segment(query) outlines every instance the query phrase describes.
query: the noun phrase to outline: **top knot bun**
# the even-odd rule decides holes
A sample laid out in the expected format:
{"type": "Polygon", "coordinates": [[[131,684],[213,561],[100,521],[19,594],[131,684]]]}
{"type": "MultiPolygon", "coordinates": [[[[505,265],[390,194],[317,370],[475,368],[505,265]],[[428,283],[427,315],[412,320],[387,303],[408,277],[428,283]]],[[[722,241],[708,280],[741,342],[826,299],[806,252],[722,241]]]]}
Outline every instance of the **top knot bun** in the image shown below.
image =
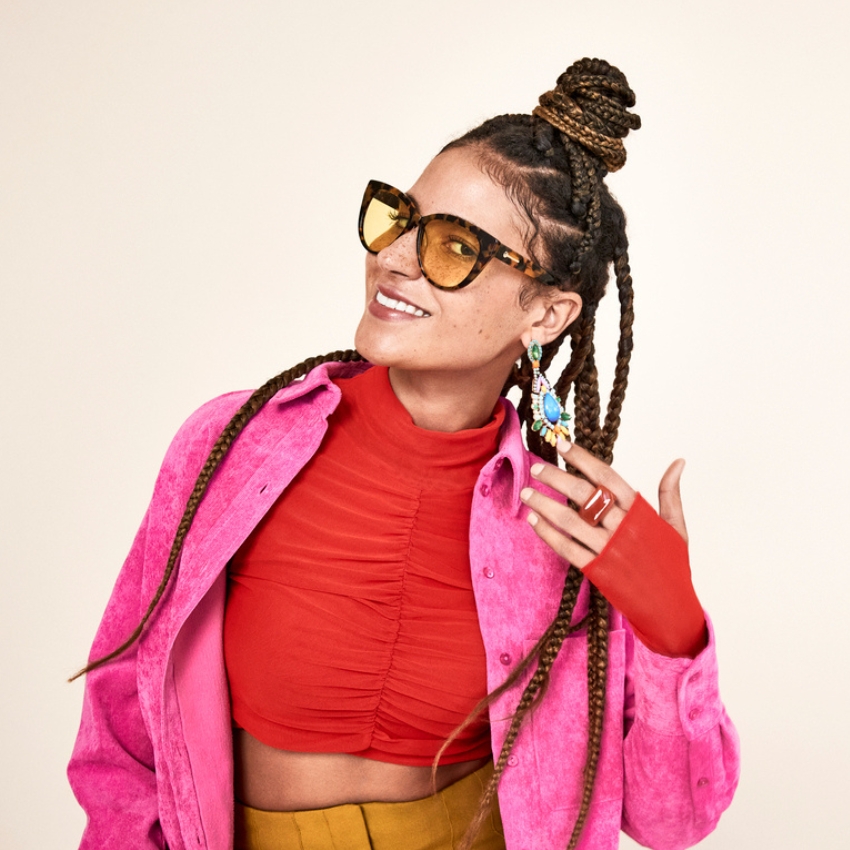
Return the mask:
{"type": "Polygon", "coordinates": [[[631,130],[641,127],[640,116],[627,112],[627,107],[634,107],[636,100],[624,74],[618,69],[603,60],[584,58],[573,64],[558,78],[556,88],[541,96],[533,114],[543,119],[572,140],[580,144],[601,161],[609,172],[618,171],[626,162],[626,152],[622,140],[631,130]]]}

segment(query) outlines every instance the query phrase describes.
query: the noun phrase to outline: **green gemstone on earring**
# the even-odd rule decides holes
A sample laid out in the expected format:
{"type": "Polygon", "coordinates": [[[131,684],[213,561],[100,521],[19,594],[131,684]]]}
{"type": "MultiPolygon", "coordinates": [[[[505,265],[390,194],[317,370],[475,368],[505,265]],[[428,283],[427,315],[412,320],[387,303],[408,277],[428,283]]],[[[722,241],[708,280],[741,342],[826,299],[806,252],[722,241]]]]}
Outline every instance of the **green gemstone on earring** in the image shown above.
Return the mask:
{"type": "Polygon", "coordinates": [[[535,420],[532,424],[532,430],[536,432],[540,430],[542,426],[542,422],[539,420],[535,420]]]}
{"type": "Polygon", "coordinates": [[[542,355],[542,351],[540,346],[535,340],[530,345],[528,351],[530,359],[533,360],[539,361],[542,355]]]}

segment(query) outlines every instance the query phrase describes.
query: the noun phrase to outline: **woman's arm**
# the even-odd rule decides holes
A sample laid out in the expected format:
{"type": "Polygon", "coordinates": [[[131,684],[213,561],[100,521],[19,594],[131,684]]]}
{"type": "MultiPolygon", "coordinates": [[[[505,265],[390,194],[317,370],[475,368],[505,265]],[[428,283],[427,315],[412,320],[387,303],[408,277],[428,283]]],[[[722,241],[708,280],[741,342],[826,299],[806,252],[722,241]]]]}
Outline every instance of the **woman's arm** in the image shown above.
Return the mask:
{"type": "MultiPolygon", "coordinates": [[[[141,712],[137,684],[137,648],[137,643],[120,656],[87,674],[81,724],[68,770],[69,779],[75,795],[89,817],[82,839],[81,849],[126,846],[162,850],[165,844],[159,822],[153,748],[141,712]]],[[[143,521],[116,583],[92,647],[91,659],[102,657],[124,641],[138,624],[146,606],[140,598],[145,545],[150,515],[150,508],[143,521]]]]}
{"type": "MultiPolygon", "coordinates": [[[[81,725],[68,770],[70,783],[89,820],[81,844],[82,850],[116,846],[163,850],[166,844],[160,819],[157,785],[162,753],[156,753],[156,737],[151,735],[143,708],[145,704],[144,678],[137,665],[139,643],[145,640],[146,630],[138,641],[120,655],[87,674],[81,725]]],[[[167,451],[155,485],[152,500],[110,597],[90,654],[91,661],[103,657],[122,644],[138,626],[161,579],[174,535],[197,475],[219,433],[249,393],[234,393],[213,400],[191,415],[178,432],[167,451]]]]}
{"type": "Polygon", "coordinates": [[[606,464],[582,449],[568,444],[558,448],[588,480],[579,479],[552,466],[536,465],[531,473],[551,488],[582,505],[600,483],[612,491],[618,502],[597,527],[589,525],[570,506],[528,488],[522,496],[533,512],[529,519],[539,536],[559,554],[580,568],[627,620],[626,737],[624,743],[624,801],[622,828],[637,840],[659,850],[675,850],[693,845],[712,831],[733,796],[739,773],[738,737],[720,701],[714,636],[691,584],[686,531],[678,484],[683,462],[673,464],[663,478],[659,493],[661,517],[606,464]]]}
{"type": "Polygon", "coordinates": [[[627,707],[624,752],[624,802],[622,827],[625,832],[644,845],[665,850],[675,850],[692,846],[714,830],[722,813],[730,804],[738,782],[740,759],[738,737],[720,699],[714,633],[708,619],[708,644],[694,659],[666,657],[653,652],[635,638],[626,681],[627,707]]]}

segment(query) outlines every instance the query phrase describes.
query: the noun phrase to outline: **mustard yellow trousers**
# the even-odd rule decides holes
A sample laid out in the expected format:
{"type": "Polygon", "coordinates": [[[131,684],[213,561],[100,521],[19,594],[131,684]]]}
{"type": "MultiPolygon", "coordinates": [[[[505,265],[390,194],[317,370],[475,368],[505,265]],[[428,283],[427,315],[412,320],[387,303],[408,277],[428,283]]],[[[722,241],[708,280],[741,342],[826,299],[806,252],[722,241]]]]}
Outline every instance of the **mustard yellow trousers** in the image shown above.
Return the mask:
{"type": "MultiPolygon", "coordinates": [[[[348,804],[323,809],[293,812],[267,812],[236,803],[234,850],[455,850],[477,810],[481,793],[492,775],[492,761],[479,770],[430,797],[409,802],[348,804]]],[[[505,850],[499,807],[494,806],[493,812],[486,818],[473,845],[474,850],[505,850]]]]}

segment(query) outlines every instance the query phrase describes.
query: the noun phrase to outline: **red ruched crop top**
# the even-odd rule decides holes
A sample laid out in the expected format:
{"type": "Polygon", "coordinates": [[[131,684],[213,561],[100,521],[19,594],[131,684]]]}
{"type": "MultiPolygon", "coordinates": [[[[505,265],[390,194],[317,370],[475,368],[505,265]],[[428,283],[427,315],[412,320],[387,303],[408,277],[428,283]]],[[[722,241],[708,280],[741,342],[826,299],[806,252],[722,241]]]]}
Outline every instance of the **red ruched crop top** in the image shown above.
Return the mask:
{"type": "MultiPolygon", "coordinates": [[[[406,765],[429,766],[441,745],[486,693],[485,655],[472,588],[469,560],[469,528],[472,493],[480,469],[495,452],[504,412],[500,404],[489,423],[478,429],[447,433],[419,429],[393,393],[386,368],[374,367],[355,377],[335,381],[343,394],[321,447],[235,555],[230,566],[223,641],[235,724],[270,746],[290,751],[346,753],[406,765]]],[[[491,751],[486,717],[467,728],[442,757],[445,764],[485,757],[491,751]]]]}

